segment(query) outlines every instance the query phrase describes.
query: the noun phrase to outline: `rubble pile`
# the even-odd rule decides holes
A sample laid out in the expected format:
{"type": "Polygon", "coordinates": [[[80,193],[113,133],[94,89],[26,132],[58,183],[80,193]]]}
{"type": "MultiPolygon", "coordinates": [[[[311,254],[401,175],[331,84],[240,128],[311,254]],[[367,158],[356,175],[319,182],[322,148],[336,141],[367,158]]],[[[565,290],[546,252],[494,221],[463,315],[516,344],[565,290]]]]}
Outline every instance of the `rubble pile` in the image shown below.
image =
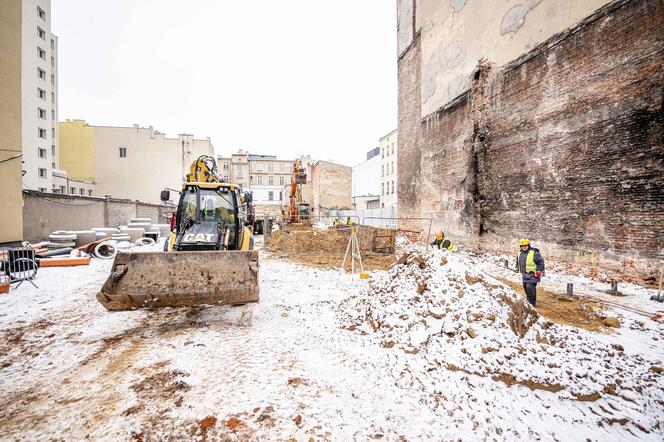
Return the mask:
{"type": "MultiPolygon", "coordinates": [[[[351,233],[350,227],[345,226],[333,227],[326,229],[305,228],[299,225],[297,229],[279,230],[272,233],[267,244],[269,250],[276,252],[285,252],[289,254],[323,253],[328,254],[338,254],[343,255],[346,251],[351,233]]],[[[356,230],[361,253],[393,254],[395,250],[396,231],[392,229],[378,228],[369,226],[359,225],[356,230]]]]}
{"type": "MultiPolygon", "coordinates": [[[[520,294],[481,271],[467,259],[442,251],[430,251],[407,254],[388,271],[373,277],[366,289],[353,294],[341,304],[340,319],[343,328],[368,335],[384,348],[412,354],[421,377],[437,377],[449,369],[489,378],[509,385],[518,384],[534,390],[544,390],[559,394],[563,399],[593,401],[609,397],[630,403],[636,409],[661,409],[664,404],[663,378],[657,369],[663,365],[656,355],[649,361],[645,352],[633,352],[602,334],[595,334],[569,326],[555,324],[539,316],[520,294]]],[[[624,318],[630,329],[642,333],[638,340],[661,340],[661,324],[624,318]]],[[[628,421],[647,431],[656,430],[664,421],[657,413],[635,413],[630,413],[628,421]]]]}

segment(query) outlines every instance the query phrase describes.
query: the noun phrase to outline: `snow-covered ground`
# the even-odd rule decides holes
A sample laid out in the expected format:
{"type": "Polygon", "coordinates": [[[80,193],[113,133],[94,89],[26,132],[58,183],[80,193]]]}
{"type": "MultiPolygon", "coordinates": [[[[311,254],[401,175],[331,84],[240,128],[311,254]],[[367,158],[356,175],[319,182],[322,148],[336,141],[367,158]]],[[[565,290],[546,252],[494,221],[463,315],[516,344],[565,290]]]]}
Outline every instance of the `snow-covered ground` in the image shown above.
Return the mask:
{"type": "Polygon", "coordinates": [[[304,440],[453,440],[662,440],[664,436],[664,377],[649,368],[663,365],[662,324],[622,312],[623,327],[611,333],[592,333],[533,319],[526,306],[521,311],[522,326],[511,326],[509,303],[518,303],[515,292],[482,273],[482,265],[468,257],[445,257],[444,251],[423,255],[424,267],[412,260],[385,272],[372,272],[370,281],[263,257],[260,270],[261,302],[254,305],[108,313],[94,298],[109,272],[111,263],[95,259],[86,267],[40,269],[36,289],[26,283],[8,295],[0,295],[0,438],[11,440],[83,440],[200,440],[235,439],[304,440]]]}

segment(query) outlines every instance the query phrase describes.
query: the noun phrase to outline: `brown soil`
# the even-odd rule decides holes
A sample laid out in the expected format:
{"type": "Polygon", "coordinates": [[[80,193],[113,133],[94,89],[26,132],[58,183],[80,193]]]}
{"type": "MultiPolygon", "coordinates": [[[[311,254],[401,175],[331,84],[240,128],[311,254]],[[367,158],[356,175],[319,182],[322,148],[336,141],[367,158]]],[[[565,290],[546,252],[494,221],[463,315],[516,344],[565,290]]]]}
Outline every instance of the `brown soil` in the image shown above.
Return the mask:
{"type": "MultiPolygon", "coordinates": [[[[559,324],[567,325],[585,329],[591,331],[606,331],[607,329],[602,322],[603,316],[596,313],[602,309],[599,304],[586,301],[578,297],[569,298],[561,293],[550,292],[537,287],[537,305],[536,309],[539,314],[547,319],[559,324]]],[[[502,278],[496,278],[511,287],[518,293],[523,293],[523,288],[522,284],[502,278]]]]}
{"type": "MultiPolygon", "coordinates": [[[[282,256],[275,254],[271,258],[278,259],[285,259],[303,265],[316,268],[335,269],[340,269],[343,262],[344,254],[335,255],[323,254],[297,254],[282,256]]],[[[362,254],[362,260],[363,266],[365,271],[378,270],[386,270],[392,265],[397,262],[397,255],[362,254]]],[[[350,255],[345,266],[346,271],[351,271],[350,255]]],[[[356,259],[355,266],[355,271],[359,273],[359,264],[356,259]]]]}
{"type": "MultiPolygon", "coordinates": [[[[348,226],[332,227],[325,229],[316,229],[299,226],[296,230],[289,226],[285,231],[279,230],[272,233],[268,241],[267,246],[270,251],[292,254],[305,254],[309,253],[320,254],[344,254],[348,246],[351,230],[348,226]]],[[[389,254],[394,253],[395,247],[396,230],[376,228],[369,226],[358,225],[356,229],[358,241],[361,253],[374,253],[389,254]]]]}

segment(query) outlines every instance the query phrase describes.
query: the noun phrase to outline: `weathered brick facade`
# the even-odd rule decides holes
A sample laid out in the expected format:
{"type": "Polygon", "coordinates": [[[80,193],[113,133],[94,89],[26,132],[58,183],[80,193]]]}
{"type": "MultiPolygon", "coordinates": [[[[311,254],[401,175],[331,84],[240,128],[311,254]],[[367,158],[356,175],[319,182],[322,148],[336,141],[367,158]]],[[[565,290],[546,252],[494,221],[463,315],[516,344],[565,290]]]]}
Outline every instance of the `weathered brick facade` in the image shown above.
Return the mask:
{"type": "Polygon", "coordinates": [[[517,237],[530,237],[549,258],[621,273],[653,282],[664,257],[664,3],[660,0],[619,0],[609,4],[574,27],[558,34],[502,68],[493,67],[490,60],[481,60],[470,80],[471,89],[429,116],[420,116],[420,42],[418,36],[399,60],[399,206],[407,213],[434,218],[434,226],[445,228],[460,241],[472,247],[495,252],[514,252],[517,237]]]}

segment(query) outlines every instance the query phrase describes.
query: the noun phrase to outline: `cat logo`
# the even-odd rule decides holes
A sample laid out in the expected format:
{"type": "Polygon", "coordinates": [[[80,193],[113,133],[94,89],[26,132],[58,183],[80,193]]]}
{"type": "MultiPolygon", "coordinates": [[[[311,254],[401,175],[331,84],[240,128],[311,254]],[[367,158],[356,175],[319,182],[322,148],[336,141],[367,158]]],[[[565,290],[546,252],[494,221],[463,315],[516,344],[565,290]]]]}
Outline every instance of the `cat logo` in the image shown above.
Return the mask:
{"type": "Polygon", "coordinates": [[[187,243],[202,242],[212,242],[213,240],[213,234],[205,234],[200,233],[196,234],[188,234],[184,235],[183,242],[187,243]]]}

